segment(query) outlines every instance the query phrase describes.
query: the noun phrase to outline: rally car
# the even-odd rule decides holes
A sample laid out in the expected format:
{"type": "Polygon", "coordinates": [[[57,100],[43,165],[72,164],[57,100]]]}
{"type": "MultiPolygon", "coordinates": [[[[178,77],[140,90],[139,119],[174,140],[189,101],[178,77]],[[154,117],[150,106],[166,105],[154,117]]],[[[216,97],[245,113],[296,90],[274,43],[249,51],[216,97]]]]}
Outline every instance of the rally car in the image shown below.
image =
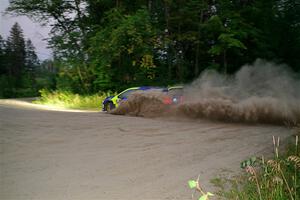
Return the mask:
{"type": "Polygon", "coordinates": [[[139,91],[143,91],[155,89],[160,89],[158,90],[164,91],[165,89],[163,88],[147,86],[143,86],[141,87],[135,87],[129,88],[114,96],[110,96],[105,99],[102,104],[102,110],[105,111],[110,111],[119,106],[120,102],[127,100],[129,95],[130,95],[135,92],[139,91]]]}
{"type": "Polygon", "coordinates": [[[167,94],[164,98],[163,101],[163,103],[167,105],[171,105],[181,103],[183,102],[183,86],[179,85],[180,86],[176,86],[168,87],[166,93],[167,94]]]}

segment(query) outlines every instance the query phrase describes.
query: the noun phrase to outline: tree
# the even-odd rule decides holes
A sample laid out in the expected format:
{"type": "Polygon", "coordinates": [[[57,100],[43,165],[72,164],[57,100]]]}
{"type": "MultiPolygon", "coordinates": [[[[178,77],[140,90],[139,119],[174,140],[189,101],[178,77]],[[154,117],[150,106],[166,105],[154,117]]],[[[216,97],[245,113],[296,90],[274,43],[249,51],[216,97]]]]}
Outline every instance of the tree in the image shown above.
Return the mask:
{"type": "Polygon", "coordinates": [[[25,59],[24,74],[26,77],[25,81],[27,82],[27,86],[29,83],[34,89],[36,86],[35,82],[36,84],[35,78],[36,80],[37,69],[39,65],[39,61],[35,51],[35,46],[34,48],[33,44],[29,38],[26,42],[25,47],[26,55],[25,59]]]}
{"type": "MultiPolygon", "coordinates": [[[[291,0],[279,1],[279,0],[275,2],[274,18],[276,21],[276,25],[272,29],[272,33],[275,38],[277,42],[276,51],[276,56],[278,56],[282,62],[289,64],[296,70],[300,71],[300,59],[299,55],[300,49],[300,0],[291,0]]],[[[269,36],[273,38],[272,35],[269,36]]]]}
{"type": "MultiPolygon", "coordinates": [[[[49,23],[53,27],[49,41],[54,51],[55,66],[58,67],[57,83],[59,87],[82,93],[113,89],[117,90],[131,85],[154,84],[166,85],[181,82],[188,82],[196,78],[204,69],[211,68],[230,74],[236,72],[244,63],[250,63],[259,58],[290,64],[295,69],[300,71],[299,59],[300,45],[300,20],[300,5],[299,0],[206,0],[165,0],[161,1],[145,0],[67,0],[11,0],[8,11],[21,15],[26,15],[44,24],[49,23]]],[[[11,51],[7,47],[7,52],[11,51]]]]}
{"type": "Polygon", "coordinates": [[[227,53],[232,49],[240,50],[238,49],[247,49],[245,45],[238,39],[236,38],[240,36],[238,34],[239,32],[233,29],[228,27],[230,25],[226,24],[225,27],[222,22],[219,17],[219,16],[215,15],[217,16],[212,16],[209,23],[213,23],[218,24],[216,28],[219,33],[216,39],[215,39],[211,48],[208,52],[212,55],[214,56],[218,56],[222,55],[223,71],[226,75],[228,62],[227,53]]]}
{"type": "Polygon", "coordinates": [[[5,59],[6,55],[5,54],[5,42],[0,34],[0,75],[6,74],[6,72],[5,59]]]}
{"type": "Polygon", "coordinates": [[[32,42],[29,38],[26,42],[26,46],[25,47],[26,51],[25,66],[25,71],[30,74],[34,74],[38,65],[39,65],[39,61],[35,51],[35,47],[34,47],[32,42]]]}
{"type": "Polygon", "coordinates": [[[173,72],[175,79],[179,79],[180,81],[184,81],[198,76],[199,74],[207,65],[206,61],[207,57],[208,42],[207,33],[204,32],[203,26],[212,14],[210,11],[211,2],[206,0],[192,0],[184,1],[178,0],[171,4],[170,13],[170,27],[169,33],[171,41],[173,54],[171,59],[174,66],[172,67],[174,72],[173,72]]]}
{"type": "Polygon", "coordinates": [[[149,13],[146,9],[137,10],[137,12],[131,15],[124,16],[119,9],[115,9],[107,13],[107,19],[105,28],[100,28],[94,37],[91,38],[91,45],[90,50],[92,53],[92,59],[96,60],[94,62],[96,73],[95,85],[100,89],[115,89],[121,85],[128,84],[136,82],[141,83],[146,83],[155,78],[156,65],[154,64],[153,53],[154,46],[153,42],[155,34],[155,29],[151,25],[149,13]],[[113,79],[116,84],[111,84],[113,79]]]}
{"type": "Polygon", "coordinates": [[[87,8],[87,1],[83,0],[72,0],[68,1],[62,0],[11,0],[10,5],[7,10],[9,12],[13,12],[19,15],[25,15],[36,21],[40,22],[43,24],[50,23],[53,27],[51,31],[52,36],[49,41],[49,43],[53,50],[56,58],[62,61],[61,66],[67,65],[74,72],[73,75],[77,82],[76,87],[82,92],[88,92],[91,87],[90,75],[91,71],[88,69],[89,57],[86,50],[88,45],[86,42],[87,40],[87,34],[90,28],[86,10],[87,8]]]}
{"type": "Polygon", "coordinates": [[[5,39],[4,41],[1,35],[0,36],[0,98],[5,97],[6,97],[6,93],[8,89],[9,91],[10,85],[8,83],[9,81],[7,75],[8,74],[7,69],[7,62],[6,48],[6,44],[5,39]]]}
{"type": "Polygon", "coordinates": [[[14,81],[13,85],[17,86],[15,87],[19,87],[21,86],[20,79],[21,81],[21,76],[25,66],[25,56],[26,58],[25,42],[23,34],[23,31],[17,22],[16,22],[11,29],[10,34],[10,35],[7,40],[7,46],[6,48],[8,60],[7,67],[8,65],[8,71],[9,75],[14,81]]]}
{"type": "Polygon", "coordinates": [[[22,30],[18,23],[15,23],[12,27],[9,36],[5,42],[0,35],[0,97],[16,97],[33,96],[37,95],[38,90],[37,83],[36,79],[40,76],[38,69],[40,66],[40,64],[37,56],[33,44],[29,38],[25,44],[25,41],[22,30]]]}

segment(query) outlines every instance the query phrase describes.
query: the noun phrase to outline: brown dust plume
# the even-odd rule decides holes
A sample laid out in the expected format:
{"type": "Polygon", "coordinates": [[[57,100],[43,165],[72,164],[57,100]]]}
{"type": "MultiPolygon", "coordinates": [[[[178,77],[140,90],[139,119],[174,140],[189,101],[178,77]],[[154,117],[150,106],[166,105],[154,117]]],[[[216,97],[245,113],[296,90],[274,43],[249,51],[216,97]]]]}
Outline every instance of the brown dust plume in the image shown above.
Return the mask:
{"type": "Polygon", "coordinates": [[[300,78],[285,65],[278,65],[258,59],[253,65],[244,65],[238,72],[231,76],[226,76],[215,71],[211,70],[206,70],[194,81],[190,84],[184,86],[183,97],[183,102],[172,106],[163,104],[163,98],[167,95],[157,91],[150,91],[138,92],[130,96],[128,100],[123,103],[111,113],[116,114],[139,116],[149,117],[172,116],[191,118],[202,118],[232,122],[262,123],[283,124],[287,123],[292,124],[300,123],[300,78]]]}

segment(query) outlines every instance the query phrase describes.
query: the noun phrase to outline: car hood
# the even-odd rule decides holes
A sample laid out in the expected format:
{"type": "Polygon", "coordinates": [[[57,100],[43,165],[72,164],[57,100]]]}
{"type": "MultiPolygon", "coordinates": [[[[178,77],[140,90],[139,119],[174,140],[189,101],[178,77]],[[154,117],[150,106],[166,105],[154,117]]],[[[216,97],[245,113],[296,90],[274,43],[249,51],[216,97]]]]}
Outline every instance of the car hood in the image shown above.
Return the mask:
{"type": "Polygon", "coordinates": [[[110,96],[106,97],[103,101],[103,104],[112,99],[114,96],[110,96]]]}

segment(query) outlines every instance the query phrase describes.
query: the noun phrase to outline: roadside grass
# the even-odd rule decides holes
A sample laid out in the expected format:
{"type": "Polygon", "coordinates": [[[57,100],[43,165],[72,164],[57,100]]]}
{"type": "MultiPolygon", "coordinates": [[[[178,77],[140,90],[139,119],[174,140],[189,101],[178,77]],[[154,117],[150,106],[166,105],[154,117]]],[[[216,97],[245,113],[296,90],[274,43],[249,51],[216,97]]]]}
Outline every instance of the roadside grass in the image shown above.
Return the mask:
{"type": "Polygon", "coordinates": [[[101,110],[102,106],[102,101],[108,96],[113,95],[113,93],[106,93],[102,92],[97,94],[89,95],[82,95],[76,94],[66,91],[51,91],[43,89],[39,91],[40,93],[40,98],[32,103],[64,108],[76,109],[87,110],[101,110]]]}
{"type": "Polygon", "coordinates": [[[279,152],[280,138],[273,137],[274,154],[272,158],[266,159],[263,157],[259,158],[253,157],[241,163],[241,168],[243,169],[244,173],[236,177],[228,179],[224,178],[216,178],[211,181],[218,189],[217,196],[221,199],[253,200],[300,200],[300,159],[299,142],[300,128],[295,128],[295,139],[286,146],[284,152],[279,152]]]}

